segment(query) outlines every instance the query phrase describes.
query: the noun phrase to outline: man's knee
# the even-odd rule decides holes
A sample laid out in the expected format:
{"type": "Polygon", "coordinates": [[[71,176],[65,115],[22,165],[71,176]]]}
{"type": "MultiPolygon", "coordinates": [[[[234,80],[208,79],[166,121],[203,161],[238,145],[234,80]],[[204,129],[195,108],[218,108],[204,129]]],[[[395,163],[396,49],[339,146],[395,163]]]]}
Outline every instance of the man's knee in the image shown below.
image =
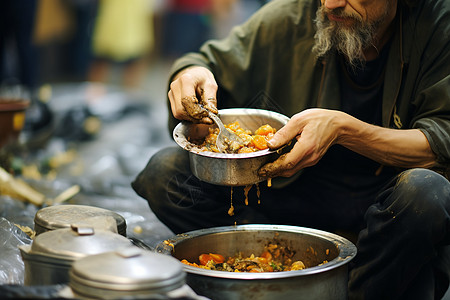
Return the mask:
{"type": "Polygon", "coordinates": [[[411,169],[404,172],[399,176],[395,186],[396,193],[402,196],[399,198],[406,202],[402,204],[410,203],[414,199],[414,204],[418,209],[422,208],[428,210],[436,208],[448,207],[450,200],[450,183],[446,178],[433,171],[426,169],[416,168],[418,169],[411,169]]]}
{"type": "Polygon", "coordinates": [[[151,200],[153,194],[158,194],[167,188],[168,181],[178,174],[189,172],[189,160],[187,151],[177,147],[169,147],[161,150],[153,155],[146,166],[138,175],[132,183],[133,189],[142,197],[148,200],[151,200]]]}
{"type": "Polygon", "coordinates": [[[447,225],[450,211],[450,184],[447,179],[435,172],[425,169],[412,169],[401,173],[394,188],[395,200],[392,204],[391,208],[399,218],[399,221],[406,226],[412,231],[425,233],[436,241],[446,239],[449,230],[447,225]]]}

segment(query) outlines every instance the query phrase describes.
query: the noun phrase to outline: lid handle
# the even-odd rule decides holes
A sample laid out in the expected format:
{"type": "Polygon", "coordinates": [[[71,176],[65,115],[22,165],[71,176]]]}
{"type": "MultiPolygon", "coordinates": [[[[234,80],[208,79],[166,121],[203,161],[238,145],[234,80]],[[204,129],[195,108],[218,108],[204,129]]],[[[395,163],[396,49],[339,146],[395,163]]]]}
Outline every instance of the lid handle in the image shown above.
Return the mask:
{"type": "Polygon", "coordinates": [[[131,246],[127,247],[124,247],[117,250],[116,253],[120,256],[124,258],[129,258],[136,257],[142,255],[142,253],[141,249],[135,246],[131,246]]]}
{"type": "Polygon", "coordinates": [[[81,236],[90,235],[94,235],[94,229],[93,227],[83,226],[84,225],[71,224],[71,229],[79,235],[81,236]]]}

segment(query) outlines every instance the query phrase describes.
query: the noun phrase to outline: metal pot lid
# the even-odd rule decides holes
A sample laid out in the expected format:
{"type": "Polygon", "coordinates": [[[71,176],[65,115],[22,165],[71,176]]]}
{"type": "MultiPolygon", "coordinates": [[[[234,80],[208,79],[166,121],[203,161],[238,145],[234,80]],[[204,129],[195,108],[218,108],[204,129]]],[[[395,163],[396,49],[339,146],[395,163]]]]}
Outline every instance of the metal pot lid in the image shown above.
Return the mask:
{"type": "Polygon", "coordinates": [[[123,235],[126,235],[126,221],[121,215],[106,209],[91,206],[79,205],[59,205],[57,206],[53,206],[40,209],[36,214],[34,220],[35,224],[44,228],[51,230],[62,228],[69,228],[73,223],[96,227],[97,228],[101,227],[101,217],[113,217],[117,225],[117,232],[123,235]]]}
{"type": "Polygon", "coordinates": [[[96,294],[102,295],[102,291],[106,291],[125,292],[129,294],[133,294],[164,293],[178,288],[184,285],[186,275],[180,262],[176,259],[170,256],[157,253],[131,246],[122,248],[115,251],[89,256],[74,262],[70,272],[70,286],[76,291],[83,293],[87,292],[92,296],[96,294]]]}
{"type": "Polygon", "coordinates": [[[33,242],[30,253],[51,256],[62,259],[71,260],[79,259],[88,255],[92,255],[114,250],[126,246],[132,245],[130,241],[124,236],[105,230],[95,230],[91,227],[81,227],[74,225],[70,228],[63,228],[45,232],[37,236],[33,242]]]}

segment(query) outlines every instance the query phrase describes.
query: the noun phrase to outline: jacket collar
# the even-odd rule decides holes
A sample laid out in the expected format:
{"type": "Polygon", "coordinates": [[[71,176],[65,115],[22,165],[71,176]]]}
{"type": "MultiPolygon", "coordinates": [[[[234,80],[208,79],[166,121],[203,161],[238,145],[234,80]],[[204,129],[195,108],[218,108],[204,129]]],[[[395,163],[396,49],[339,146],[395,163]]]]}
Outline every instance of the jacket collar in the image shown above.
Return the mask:
{"type": "Polygon", "coordinates": [[[399,11],[395,26],[396,27],[387,62],[386,75],[385,75],[383,96],[382,113],[382,125],[385,127],[394,127],[399,129],[403,127],[402,121],[396,111],[396,103],[399,96],[401,86],[404,73],[406,69],[409,54],[405,56],[403,36],[403,26],[404,22],[403,15],[403,11],[401,6],[399,6],[399,11]]]}

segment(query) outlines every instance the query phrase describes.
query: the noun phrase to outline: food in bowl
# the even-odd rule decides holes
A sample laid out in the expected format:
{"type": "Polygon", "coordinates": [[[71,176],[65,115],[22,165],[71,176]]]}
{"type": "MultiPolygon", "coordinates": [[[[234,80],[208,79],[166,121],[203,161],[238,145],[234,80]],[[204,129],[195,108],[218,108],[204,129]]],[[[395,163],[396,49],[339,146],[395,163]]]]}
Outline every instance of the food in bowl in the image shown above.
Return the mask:
{"type": "MultiPolygon", "coordinates": [[[[264,124],[254,131],[253,134],[251,130],[242,128],[238,120],[228,124],[224,124],[225,128],[239,136],[245,142],[234,147],[227,147],[227,153],[235,153],[239,154],[246,153],[250,153],[262,150],[268,149],[267,142],[272,138],[276,131],[276,129],[268,124],[264,124]]],[[[208,151],[220,153],[220,150],[216,147],[216,142],[219,132],[219,128],[209,128],[209,133],[202,141],[192,141],[197,144],[201,151],[208,151]]]]}
{"type": "MultiPolygon", "coordinates": [[[[249,256],[245,256],[240,252],[233,256],[231,256],[226,259],[223,255],[215,253],[203,253],[199,255],[198,262],[190,262],[186,259],[182,259],[181,262],[188,265],[204,269],[231,272],[248,272],[253,273],[272,272],[291,271],[302,270],[307,268],[302,260],[292,260],[296,252],[289,247],[286,247],[275,241],[269,243],[264,248],[263,252],[258,256],[252,254],[249,256]]],[[[314,249],[311,247],[307,250],[314,253],[314,249]]],[[[325,260],[318,265],[322,265],[329,261],[325,260]]],[[[328,256],[329,249],[326,250],[328,256]]]]}
{"type": "Polygon", "coordinates": [[[294,256],[295,252],[288,247],[285,247],[277,243],[269,243],[258,257],[253,254],[247,257],[246,257],[240,252],[233,256],[226,258],[220,254],[212,253],[199,255],[199,263],[192,263],[184,259],[180,261],[183,263],[192,266],[212,270],[234,272],[248,272],[253,273],[286,271],[301,270],[307,268],[301,260],[293,261],[292,258],[294,256]]]}

